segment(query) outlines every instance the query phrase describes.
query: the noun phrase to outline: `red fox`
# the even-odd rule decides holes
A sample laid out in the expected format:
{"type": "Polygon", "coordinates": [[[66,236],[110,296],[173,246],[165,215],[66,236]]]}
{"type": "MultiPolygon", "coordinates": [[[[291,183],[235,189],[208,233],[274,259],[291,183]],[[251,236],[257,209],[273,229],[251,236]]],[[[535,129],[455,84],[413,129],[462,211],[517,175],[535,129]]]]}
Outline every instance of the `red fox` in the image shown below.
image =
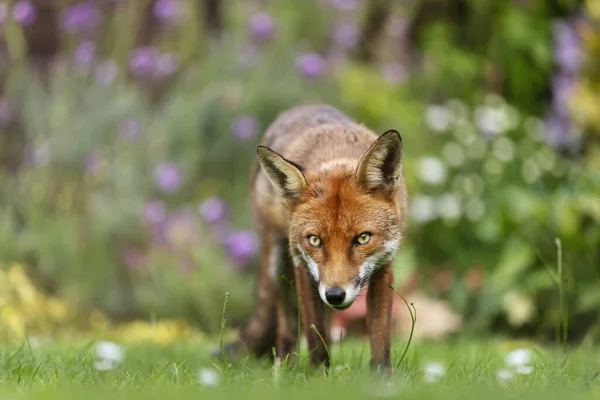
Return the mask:
{"type": "Polygon", "coordinates": [[[293,108],[280,114],[267,130],[257,150],[257,162],[252,173],[252,204],[261,239],[260,267],[256,288],[256,311],[239,333],[241,341],[257,355],[270,353],[274,346],[278,355],[284,357],[292,352],[297,340],[297,315],[295,291],[299,299],[302,331],[307,341],[312,365],[330,365],[325,345],[329,344],[327,324],[330,319],[330,310],[344,310],[351,306],[367,284],[368,321],[371,350],[371,368],[389,370],[391,366],[390,354],[393,290],[389,287],[393,280],[392,261],[400,245],[404,233],[407,209],[407,193],[402,173],[403,145],[400,134],[392,129],[379,136],[335,108],[325,105],[306,105],[293,108]],[[314,328],[322,335],[323,342],[314,328]]]}

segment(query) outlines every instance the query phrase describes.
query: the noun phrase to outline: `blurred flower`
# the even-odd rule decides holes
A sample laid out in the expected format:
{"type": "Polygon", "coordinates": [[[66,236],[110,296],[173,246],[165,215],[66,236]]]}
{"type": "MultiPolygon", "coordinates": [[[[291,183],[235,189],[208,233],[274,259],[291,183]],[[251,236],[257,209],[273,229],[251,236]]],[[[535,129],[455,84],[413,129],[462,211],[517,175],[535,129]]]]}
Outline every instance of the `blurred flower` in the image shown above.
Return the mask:
{"type": "Polygon", "coordinates": [[[161,189],[167,193],[173,193],[178,190],[181,185],[182,181],[180,169],[174,163],[166,162],[156,167],[154,175],[156,181],[158,185],[161,189]]]}
{"type": "Polygon", "coordinates": [[[72,33],[79,33],[95,29],[101,23],[101,11],[94,5],[92,1],[86,1],[79,4],[64,9],[61,14],[61,24],[66,30],[72,33]]]}
{"type": "Polygon", "coordinates": [[[515,145],[514,145],[513,141],[505,137],[501,137],[493,142],[492,147],[492,151],[495,156],[501,161],[508,162],[512,161],[516,153],[515,145]]]}
{"type": "Polygon", "coordinates": [[[507,369],[504,368],[499,370],[496,373],[496,378],[499,383],[503,384],[507,382],[512,379],[513,379],[514,375],[514,373],[507,369]]]}
{"type": "MultiPolygon", "coordinates": [[[[508,321],[512,326],[520,327],[532,319],[535,314],[535,307],[530,297],[514,291],[508,291],[503,297],[503,308],[507,315],[508,321]]],[[[518,358],[514,354],[513,357],[518,358]]]]}
{"type": "Polygon", "coordinates": [[[138,119],[133,117],[127,117],[121,122],[119,130],[120,132],[120,137],[125,140],[130,141],[135,140],[139,135],[141,131],[141,125],[138,119]]]}
{"type": "Polygon", "coordinates": [[[28,26],[33,24],[37,17],[37,10],[35,6],[31,2],[27,0],[20,0],[15,3],[13,7],[13,17],[15,21],[24,26],[28,26]]]}
{"type": "Polygon", "coordinates": [[[522,173],[524,180],[528,183],[533,183],[537,181],[541,177],[542,173],[541,169],[537,162],[534,159],[530,158],[523,163],[522,168],[522,173]]]}
{"type": "Polygon", "coordinates": [[[547,132],[547,139],[550,145],[560,148],[566,148],[572,141],[572,124],[568,116],[561,116],[557,114],[552,114],[546,119],[545,124],[547,132]]]}
{"type": "Polygon", "coordinates": [[[440,105],[429,105],[426,110],[425,114],[425,118],[426,124],[428,128],[435,132],[444,132],[448,130],[450,126],[453,121],[453,117],[451,111],[448,107],[440,105]]]}
{"type": "Polygon", "coordinates": [[[146,222],[151,225],[156,225],[162,223],[166,220],[167,214],[167,210],[164,204],[160,201],[155,200],[150,202],[145,205],[144,210],[144,218],[146,222]]]}
{"type": "Polygon", "coordinates": [[[166,238],[169,244],[175,248],[180,249],[185,249],[195,245],[198,240],[198,228],[194,216],[194,214],[186,210],[179,210],[168,216],[165,229],[166,238]]]}
{"type": "Polygon", "coordinates": [[[96,356],[102,359],[117,362],[122,362],[124,359],[124,352],[123,348],[119,345],[115,343],[107,341],[103,341],[96,343],[96,356]]]}
{"type": "Polygon", "coordinates": [[[527,375],[531,374],[533,371],[533,367],[529,365],[520,365],[515,368],[515,371],[520,374],[527,375]]]}
{"type": "Polygon", "coordinates": [[[122,252],[121,257],[122,262],[127,268],[132,269],[137,269],[145,266],[146,262],[146,258],[144,253],[140,250],[131,248],[132,249],[126,249],[122,252]]]}
{"type": "Polygon", "coordinates": [[[354,47],[358,41],[358,31],[354,25],[346,22],[339,22],[334,26],[333,33],[333,38],[334,42],[343,48],[347,48],[346,49],[354,47]]]}
{"type": "Polygon", "coordinates": [[[168,22],[172,21],[177,20],[180,14],[180,4],[178,0],[157,0],[154,5],[153,10],[154,15],[160,20],[168,22]]]}
{"type": "Polygon", "coordinates": [[[440,363],[433,362],[427,364],[424,369],[425,379],[428,382],[436,382],[445,375],[446,371],[445,366],[440,363]]]}
{"type": "Polygon", "coordinates": [[[232,124],[231,128],[234,135],[238,138],[243,140],[248,139],[252,137],[257,133],[258,129],[258,123],[257,119],[249,115],[245,115],[237,118],[232,124]]]}
{"type": "Polygon", "coordinates": [[[91,63],[94,59],[96,52],[96,44],[90,41],[85,41],[76,48],[74,57],[76,62],[81,66],[85,66],[91,63]]]}
{"type": "Polygon", "coordinates": [[[113,61],[108,60],[100,63],[96,65],[94,73],[95,77],[97,83],[103,86],[108,86],[114,82],[118,74],[118,68],[117,64],[113,61]]]}
{"type": "Polygon", "coordinates": [[[106,161],[102,155],[98,152],[94,152],[86,156],[84,163],[86,171],[91,174],[96,174],[101,170],[104,165],[106,161]]]}
{"type": "Polygon", "coordinates": [[[219,384],[220,378],[218,372],[212,369],[204,368],[200,370],[198,377],[199,383],[206,386],[216,386],[219,384]]]}
{"type": "Polygon", "coordinates": [[[385,65],[384,65],[381,72],[384,79],[389,83],[395,85],[399,84],[407,80],[408,75],[405,68],[401,64],[397,63],[390,63],[385,65]]]}
{"type": "Polygon", "coordinates": [[[424,223],[435,219],[436,215],[436,206],[435,201],[432,197],[428,196],[420,195],[416,195],[411,198],[410,204],[411,206],[411,211],[409,214],[410,218],[419,223],[424,223]]]}
{"type": "Polygon", "coordinates": [[[258,240],[254,232],[245,230],[230,233],[227,239],[227,248],[230,255],[235,261],[243,265],[252,259],[258,251],[258,240]]]}
{"type": "Polygon", "coordinates": [[[479,106],[475,110],[475,121],[477,126],[481,132],[487,135],[497,135],[506,132],[509,127],[510,122],[506,110],[501,107],[479,106]]]}
{"type": "Polygon", "coordinates": [[[252,34],[256,39],[263,41],[270,39],[274,34],[276,30],[276,24],[274,19],[267,13],[263,12],[263,13],[256,14],[251,17],[249,23],[252,34]]]}
{"type": "Polygon", "coordinates": [[[448,164],[454,167],[458,167],[464,164],[466,156],[462,146],[455,142],[447,142],[443,147],[441,153],[444,158],[448,164]]]}
{"type": "Polygon", "coordinates": [[[298,69],[303,76],[310,79],[315,78],[322,76],[325,72],[326,67],[326,63],[322,56],[316,53],[308,53],[302,55],[297,58],[296,64],[298,69]]]}
{"type": "Polygon", "coordinates": [[[424,157],[420,159],[418,169],[418,176],[423,182],[435,185],[440,184],[445,181],[447,175],[447,171],[445,166],[438,158],[429,156],[431,157],[424,157]]]}
{"type": "Polygon", "coordinates": [[[524,348],[520,348],[512,351],[507,354],[505,358],[505,361],[508,366],[513,367],[528,365],[532,360],[532,350],[524,348]]]}
{"type": "Polygon", "coordinates": [[[131,72],[134,76],[139,77],[149,76],[153,74],[155,70],[158,56],[158,50],[154,48],[150,47],[142,47],[134,50],[130,53],[129,60],[129,68],[131,72]]]}
{"type": "Polygon", "coordinates": [[[157,77],[166,77],[172,75],[178,69],[179,65],[179,60],[177,56],[173,54],[168,53],[166,54],[162,54],[157,56],[156,63],[156,68],[155,73],[157,77]]]}
{"type": "Polygon", "coordinates": [[[581,41],[575,28],[569,23],[565,21],[558,21],[553,24],[554,50],[554,59],[562,71],[573,73],[577,72],[580,68],[582,63],[583,53],[581,46],[581,41]]]}
{"type": "Polygon", "coordinates": [[[332,5],[340,10],[345,11],[350,11],[355,10],[358,6],[360,2],[359,0],[331,0],[332,5]]]}
{"type": "Polygon", "coordinates": [[[447,193],[440,196],[437,200],[437,212],[439,216],[446,220],[458,220],[461,215],[461,205],[460,200],[457,195],[451,193],[447,193]]]}
{"type": "Polygon", "coordinates": [[[467,202],[465,206],[465,214],[468,219],[472,221],[478,221],[484,216],[486,208],[484,202],[478,197],[471,197],[467,202]]]}
{"type": "Polygon", "coordinates": [[[558,74],[552,78],[553,111],[565,117],[570,115],[568,106],[569,98],[577,82],[574,76],[563,74],[558,74]]]}
{"type": "Polygon", "coordinates": [[[210,224],[216,224],[226,219],[228,211],[225,201],[216,197],[210,197],[202,202],[199,207],[199,212],[201,216],[204,221],[210,224]]]}

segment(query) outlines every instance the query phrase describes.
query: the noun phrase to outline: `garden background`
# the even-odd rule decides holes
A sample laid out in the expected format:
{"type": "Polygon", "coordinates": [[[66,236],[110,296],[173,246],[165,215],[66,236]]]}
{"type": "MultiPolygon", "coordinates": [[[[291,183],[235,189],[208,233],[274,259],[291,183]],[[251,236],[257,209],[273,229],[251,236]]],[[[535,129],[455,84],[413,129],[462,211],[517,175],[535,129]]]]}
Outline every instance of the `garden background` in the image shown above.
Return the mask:
{"type": "Polygon", "coordinates": [[[229,292],[227,325],[236,328],[252,312],[258,238],[254,234],[248,198],[250,170],[261,134],[278,113],[297,104],[330,103],[379,133],[392,128],[401,132],[405,145],[405,173],[410,195],[410,223],[404,247],[396,262],[397,286],[409,297],[418,295],[417,310],[425,315],[431,301],[440,312],[421,319],[417,324],[435,323],[451,313],[451,323],[438,329],[469,335],[502,335],[531,337],[546,341],[559,339],[566,320],[569,340],[597,341],[600,329],[600,0],[408,0],[362,0],[244,1],[239,0],[21,0],[0,2],[0,341],[37,340],[110,328],[128,338],[147,337],[166,342],[197,332],[219,334],[225,292],[229,292]]]}

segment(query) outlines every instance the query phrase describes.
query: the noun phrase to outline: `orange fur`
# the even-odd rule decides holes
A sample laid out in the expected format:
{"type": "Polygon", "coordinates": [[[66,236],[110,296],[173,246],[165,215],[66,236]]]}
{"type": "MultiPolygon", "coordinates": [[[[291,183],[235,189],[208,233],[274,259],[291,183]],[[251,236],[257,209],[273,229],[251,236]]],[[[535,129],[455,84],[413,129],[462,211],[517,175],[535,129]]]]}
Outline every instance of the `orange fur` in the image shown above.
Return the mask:
{"type": "Polygon", "coordinates": [[[256,353],[265,354],[273,345],[281,357],[289,354],[297,340],[296,311],[294,298],[288,284],[279,275],[284,275],[292,282],[299,297],[303,332],[307,339],[313,364],[329,363],[323,344],[310,325],[315,326],[328,343],[329,310],[347,309],[368,283],[368,321],[372,352],[372,367],[390,369],[390,350],[392,291],[389,287],[393,279],[391,264],[402,238],[405,227],[407,196],[402,171],[402,140],[397,132],[389,131],[379,136],[331,106],[317,105],[296,107],[281,114],[268,129],[257,151],[257,162],[254,168],[252,182],[253,207],[263,244],[257,288],[257,310],[241,331],[241,340],[256,353]]]}

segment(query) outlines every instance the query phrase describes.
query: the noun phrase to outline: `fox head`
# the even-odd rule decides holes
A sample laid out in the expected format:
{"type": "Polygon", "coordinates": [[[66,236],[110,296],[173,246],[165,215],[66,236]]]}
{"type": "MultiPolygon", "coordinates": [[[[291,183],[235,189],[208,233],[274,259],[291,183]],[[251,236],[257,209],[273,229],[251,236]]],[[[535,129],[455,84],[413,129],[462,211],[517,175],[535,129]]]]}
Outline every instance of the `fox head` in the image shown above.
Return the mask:
{"type": "Polygon", "coordinates": [[[299,165],[287,160],[267,147],[259,146],[257,151],[259,163],[290,214],[289,244],[296,266],[305,265],[318,288],[321,299],[332,308],[342,310],[350,307],[363,288],[395,255],[401,240],[402,212],[398,199],[398,191],[403,183],[401,172],[403,153],[402,139],[397,131],[391,130],[378,137],[358,162],[342,162],[336,167],[324,167],[317,171],[306,171],[299,165]]]}

